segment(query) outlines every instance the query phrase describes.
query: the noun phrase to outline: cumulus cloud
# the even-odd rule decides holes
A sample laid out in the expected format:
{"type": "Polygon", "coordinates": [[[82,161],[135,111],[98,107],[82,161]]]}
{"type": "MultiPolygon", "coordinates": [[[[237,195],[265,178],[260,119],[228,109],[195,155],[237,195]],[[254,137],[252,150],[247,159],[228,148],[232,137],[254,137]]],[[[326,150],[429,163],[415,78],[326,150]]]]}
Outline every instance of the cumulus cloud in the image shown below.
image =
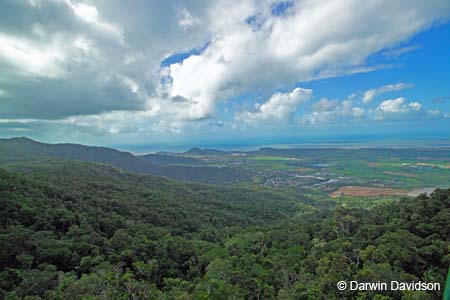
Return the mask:
{"type": "Polygon", "coordinates": [[[201,24],[201,20],[193,16],[190,11],[185,8],[181,9],[178,13],[179,15],[179,20],[178,22],[179,26],[185,30],[186,30],[196,25],[197,25],[201,24]]]}
{"type": "Polygon", "coordinates": [[[335,110],[338,105],[338,101],[337,99],[331,100],[326,99],[328,98],[323,98],[313,104],[312,106],[314,110],[321,112],[326,111],[330,111],[335,110]]]}
{"type": "Polygon", "coordinates": [[[298,106],[311,98],[312,90],[308,89],[296,88],[288,93],[274,93],[269,100],[262,104],[257,103],[255,106],[255,111],[245,111],[237,114],[236,119],[237,121],[255,126],[273,124],[287,123],[292,120],[298,106]]]}
{"type": "Polygon", "coordinates": [[[49,41],[51,43],[45,44],[39,44],[24,38],[20,38],[0,33],[0,43],[2,46],[0,49],[0,56],[3,60],[3,62],[11,65],[17,67],[17,71],[24,75],[33,75],[52,78],[60,76],[64,72],[62,65],[67,58],[68,51],[62,42],[56,39],[49,41]]]}
{"type": "Polygon", "coordinates": [[[124,34],[118,25],[104,21],[99,17],[97,9],[93,6],[79,3],[74,4],[68,0],[54,1],[30,1],[31,8],[26,6],[26,2],[6,2],[1,4],[6,6],[5,10],[10,14],[14,14],[15,18],[4,18],[0,23],[0,64],[2,71],[7,74],[11,81],[17,80],[21,77],[32,78],[43,78],[56,79],[70,76],[70,74],[81,70],[75,69],[85,62],[94,61],[98,62],[101,39],[117,38],[122,40],[124,34]],[[47,17],[46,13],[55,14],[47,17]]]}
{"type": "Polygon", "coordinates": [[[332,100],[324,98],[316,102],[311,105],[311,110],[304,115],[301,120],[303,124],[311,126],[338,125],[348,125],[356,122],[375,123],[385,121],[417,121],[427,119],[438,119],[449,118],[438,110],[425,110],[420,102],[414,101],[409,102],[403,97],[385,100],[374,108],[366,109],[356,106],[353,101],[349,100],[340,101],[336,99],[332,100]]]}
{"type": "Polygon", "coordinates": [[[418,1],[381,1],[360,3],[356,1],[309,1],[295,2],[289,9],[289,14],[285,16],[274,15],[267,3],[248,0],[236,2],[221,1],[211,13],[213,18],[210,25],[214,33],[210,46],[200,55],[191,56],[183,61],[170,66],[170,75],[172,79],[171,95],[179,95],[189,99],[192,105],[188,116],[193,119],[208,117],[214,110],[216,103],[230,95],[253,89],[274,89],[284,85],[326,77],[358,72],[367,67],[369,71],[375,66],[365,66],[365,58],[374,52],[391,47],[431,25],[433,21],[447,13],[450,8],[450,4],[440,1],[434,1],[433,5],[418,1]]]}
{"type": "Polygon", "coordinates": [[[413,110],[417,111],[421,109],[421,105],[417,102],[413,102],[408,104],[407,106],[405,103],[405,98],[401,97],[398,98],[384,101],[378,106],[378,110],[384,113],[403,113],[408,111],[413,110]]]}
{"type": "MultiPolygon", "coordinates": [[[[0,5],[0,77],[2,104],[0,111],[0,118],[25,118],[62,119],[69,116],[90,115],[103,116],[105,112],[121,110],[139,111],[147,109],[150,96],[158,97],[161,59],[171,51],[179,51],[194,44],[202,42],[207,38],[206,31],[199,27],[194,34],[187,36],[177,23],[176,6],[171,3],[154,4],[144,3],[130,3],[125,11],[120,2],[84,2],[75,0],[23,1],[13,1],[5,0],[0,5]],[[157,9],[151,5],[158,5],[157,9]]],[[[194,1],[185,9],[196,10],[199,15],[205,14],[201,6],[194,1]]]]}
{"type": "Polygon", "coordinates": [[[335,124],[342,125],[348,124],[358,120],[362,120],[365,116],[365,110],[359,107],[355,106],[351,100],[345,100],[341,102],[336,99],[332,100],[328,100],[327,98],[323,98],[317,102],[312,105],[313,110],[303,116],[302,120],[301,120],[303,124],[313,126],[318,126],[335,124]]]}
{"type": "Polygon", "coordinates": [[[181,134],[186,131],[193,133],[200,132],[206,130],[213,132],[214,130],[223,126],[222,120],[209,119],[201,120],[194,122],[189,122],[178,116],[183,110],[183,106],[179,103],[175,103],[176,107],[171,107],[164,104],[162,99],[158,100],[154,99],[153,102],[154,106],[145,110],[132,111],[128,110],[122,110],[105,112],[100,114],[71,116],[56,122],[61,126],[69,127],[84,132],[89,132],[93,134],[134,134],[147,136],[154,134],[181,134]]]}
{"type": "Polygon", "coordinates": [[[444,119],[449,117],[442,113],[438,110],[430,109],[429,110],[425,109],[421,103],[416,101],[407,101],[407,99],[403,97],[397,97],[399,98],[384,100],[374,109],[369,110],[368,119],[375,121],[418,121],[426,119],[430,120],[433,119],[444,119]]]}
{"type": "Polygon", "coordinates": [[[374,120],[416,120],[428,117],[438,117],[442,115],[437,111],[426,111],[422,108],[422,104],[418,102],[407,102],[404,97],[398,97],[400,98],[386,100],[379,104],[374,113],[374,120]]]}
{"type": "Polygon", "coordinates": [[[413,87],[413,84],[405,83],[399,83],[395,84],[389,84],[375,89],[371,89],[366,91],[363,96],[362,101],[366,104],[370,102],[378,95],[389,92],[398,91],[409,88],[413,87]]]}
{"type": "MultiPolygon", "coordinates": [[[[420,1],[388,1],[362,2],[351,0],[317,0],[293,1],[284,7],[271,0],[224,0],[205,2],[200,0],[184,1],[131,1],[124,10],[123,1],[37,0],[24,1],[4,0],[0,5],[0,96],[2,100],[0,114],[1,119],[33,119],[55,120],[65,125],[112,133],[116,132],[179,131],[188,128],[221,122],[213,119],[219,103],[249,92],[268,99],[252,111],[244,111],[236,117],[242,122],[269,123],[292,118],[295,108],[308,98],[304,90],[273,94],[275,90],[285,89],[300,82],[376,70],[385,66],[367,64],[366,58],[376,52],[389,50],[419,32],[426,29],[450,12],[450,2],[442,0],[420,1]],[[207,49],[166,65],[161,65],[165,58],[175,56],[205,44],[207,49]]],[[[364,110],[349,102],[345,104],[336,102],[334,110],[341,110],[356,117],[364,115],[364,110]]],[[[317,106],[315,112],[330,115],[333,110],[322,110],[317,106]]],[[[339,120],[340,112],[334,118],[339,120]]]]}
{"type": "Polygon", "coordinates": [[[113,23],[108,22],[104,20],[99,16],[99,12],[95,6],[82,3],[73,3],[69,0],[65,0],[65,2],[68,6],[78,18],[91,25],[95,28],[107,34],[112,36],[122,43],[124,42],[124,36],[123,29],[119,26],[113,23]]]}

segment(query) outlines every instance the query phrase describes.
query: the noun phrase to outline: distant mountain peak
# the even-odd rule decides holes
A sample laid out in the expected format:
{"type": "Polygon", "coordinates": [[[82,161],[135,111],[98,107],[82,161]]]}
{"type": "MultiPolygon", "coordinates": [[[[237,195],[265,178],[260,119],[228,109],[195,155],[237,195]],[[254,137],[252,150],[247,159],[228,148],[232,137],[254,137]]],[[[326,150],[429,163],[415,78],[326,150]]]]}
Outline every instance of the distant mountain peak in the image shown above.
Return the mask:
{"type": "Polygon", "coordinates": [[[21,137],[1,138],[0,139],[0,144],[15,146],[20,147],[34,147],[39,146],[44,144],[24,136],[21,137]]]}
{"type": "Polygon", "coordinates": [[[201,149],[197,147],[194,147],[188,150],[189,151],[184,152],[184,154],[195,155],[200,155],[204,154],[204,151],[201,149]]]}
{"type": "Polygon", "coordinates": [[[183,154],[190,155],[222,155],[227,153],[225,152],[220,150],[214,149],[201,149],[197,147],[194,147],[189,150],[183,153],[183,154]]]}
{"type": "Polygon", "coordinates": [[[14,137],[5,139],[3,140],[16,141],[28,141],[38,143],[38,142],[32,139],[25,136],[21,136],[23,137],[14,137]]]}
{"type": "Polygon", "coordinates": [[[258,150],[260,151],[269,150],[278,150],[278,149],[270,147],[262,147],[258,150]]]}

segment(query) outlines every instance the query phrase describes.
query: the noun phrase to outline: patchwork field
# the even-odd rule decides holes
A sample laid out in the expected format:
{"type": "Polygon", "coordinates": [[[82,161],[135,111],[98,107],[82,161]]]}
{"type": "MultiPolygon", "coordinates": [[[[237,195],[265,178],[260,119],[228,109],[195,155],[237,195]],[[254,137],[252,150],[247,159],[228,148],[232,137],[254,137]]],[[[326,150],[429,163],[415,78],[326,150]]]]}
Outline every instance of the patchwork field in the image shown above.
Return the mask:
{"type": "Polygon", "coordinates": [[[38,153],[42,156],[111,164],[129,171],[168,177],[179,180],[221,185],[236,185],[246,187],[274,187],[311,194],[317,194],[327,198],[331,196],[384,196],[388,197],[409,194],[414,190],[441,188],[448,188],[450,184],[450,147],[422,148],[376,149],[318,148],[285,149],[265,148],[248,152],[238,151],[226,151],[194,148],[183,153],[172,153],[168,152],[143,155],[135,157],[109,149],[105,149],[84,153],[84,148],[71,145],[46,145],[23,139],[18,139],[7,142],[0,149],[0,163],[13,164],[25,159],[30,155],[31,164],[37,164],[36,159],[30,154],[38,153]],[[20,143],[25,144],[22,152],[18,152],[20,143]]]}
{"type": "Polygon", "coordinates": [[[357,186],[343,186],[329,195],[334,198],[337,197],[346,196],[363,197],[380,196],[399,195],[403,195],[407,194],[407,190],[388,188],[371,187],[357,186]]]}
{"type": "Polygon", "coordinates": [[[395,175],[399,176],[415,178],[419,177],[419,175],[411,173],[396,172],[392,171],[384,171],[383,174],[391,175],[395,175]]]}
{"type": "Polygon", "coordinates": [[[306,167],[300,167],[293,170],[293,171],[301,173],[305,173],[315,171],[315,169],[306,167]]]}

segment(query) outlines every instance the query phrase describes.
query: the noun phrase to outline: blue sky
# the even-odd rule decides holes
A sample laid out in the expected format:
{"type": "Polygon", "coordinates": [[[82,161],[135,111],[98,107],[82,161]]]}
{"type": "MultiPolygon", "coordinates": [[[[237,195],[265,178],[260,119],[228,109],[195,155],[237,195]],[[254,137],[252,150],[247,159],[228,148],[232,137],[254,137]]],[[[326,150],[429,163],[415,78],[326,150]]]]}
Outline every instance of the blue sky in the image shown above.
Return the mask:
{"type": "Polygon", "coordinates": [[[382,1],[362,4],[351,1],[232,1],[222,0],[206,4],[201,1],[167,1],[163,3],[106,1],[61,0],[20,2],[8,0],[0,4],[0,110],[0,137],[25,136],[48,142],[71,142],[102,145],[112,145],[138,149],[201,145],[295,144],[315,140],[342,141],[346,140],[447,139],[450,135],[450,3],[444,0],[420,1],[382,1]]]}

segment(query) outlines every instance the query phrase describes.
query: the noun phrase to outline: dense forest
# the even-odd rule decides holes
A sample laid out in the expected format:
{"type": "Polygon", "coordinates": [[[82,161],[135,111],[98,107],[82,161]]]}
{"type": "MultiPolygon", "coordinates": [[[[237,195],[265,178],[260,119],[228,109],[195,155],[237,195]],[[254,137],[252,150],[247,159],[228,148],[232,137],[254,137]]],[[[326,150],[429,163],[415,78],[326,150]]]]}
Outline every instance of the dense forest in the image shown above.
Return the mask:
{"type": "Polygon", "coordinates": [[[355,280],[372,282],[393,280],[439,282],[443,288],[450,263],[450,190],[437,190],[430,196],[423,195],[368,207],[350,208],[343,203],[308,198],[300,192],[260,188],[216,187],[198,184],[185,184],[158,177],[128,173],[109,165],[52,160],[10,169],[0,169],[0,210],[1,214],[0,243],[0,299],[43,299],[196,299],[342,299],[411,300],[442,299],[442,292],[405,292],[397,291],[375,292],[339,291],[335,284],[341,280],[355,280]]]}

